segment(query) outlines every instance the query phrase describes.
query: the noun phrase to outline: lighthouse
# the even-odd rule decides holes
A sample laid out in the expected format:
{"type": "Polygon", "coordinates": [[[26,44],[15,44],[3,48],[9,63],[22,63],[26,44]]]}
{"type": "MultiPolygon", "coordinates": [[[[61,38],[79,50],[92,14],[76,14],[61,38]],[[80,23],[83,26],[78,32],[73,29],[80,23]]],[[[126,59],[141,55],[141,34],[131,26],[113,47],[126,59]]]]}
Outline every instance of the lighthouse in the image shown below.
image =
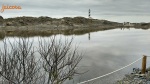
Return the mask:
{"type": "Polygon", "coordinates": [[[91,10],[89,8],[89,15],[88,16],[90,20],[91,17],[91,10]]]}
{"type": "Polygon", "coordinates": [[[91,14],[91,10],[89,8],[88,14],[88,18],[91,19],[92,19],[91,14]]]}

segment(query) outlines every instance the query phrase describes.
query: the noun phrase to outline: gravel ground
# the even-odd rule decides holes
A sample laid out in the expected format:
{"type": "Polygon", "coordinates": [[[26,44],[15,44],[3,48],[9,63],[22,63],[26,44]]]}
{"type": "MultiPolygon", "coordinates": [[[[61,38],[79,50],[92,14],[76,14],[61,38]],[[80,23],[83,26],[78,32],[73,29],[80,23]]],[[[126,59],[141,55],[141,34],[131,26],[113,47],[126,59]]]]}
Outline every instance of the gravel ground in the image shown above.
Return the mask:
{"type": "Polygon", "coordinates": [[[141,74],[141,71],[138,69],[133,69],[133,72],[130,74],[125,75],[125,77],[121,80],[117,81],[116,84],[150,84],[150,72],[148,69],[145,74],[141,74]]]}

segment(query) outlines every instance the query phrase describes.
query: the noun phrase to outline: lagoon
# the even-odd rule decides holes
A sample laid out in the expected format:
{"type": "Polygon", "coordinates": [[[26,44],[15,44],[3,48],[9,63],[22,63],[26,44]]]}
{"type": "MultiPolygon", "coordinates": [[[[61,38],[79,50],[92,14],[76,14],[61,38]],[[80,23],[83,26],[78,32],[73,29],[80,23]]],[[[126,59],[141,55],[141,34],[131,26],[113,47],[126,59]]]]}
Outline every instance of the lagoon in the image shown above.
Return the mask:
{"type": "MultiPolygon", "coordinates": [[[[143,56],[141,55],[150,55],[150,29],[146,30],[140,29],[128,28],[120,29],[122,28],[119,28],[110,30],[103,31],[99,31],[85,34],[81,35],[68,35],[68,36],[60,34],[55,37],[59,39],[61,36],[62,40],[65,40],[67,38],[71,39],[72,37],[74,38],[73,43],[73,47],[76,45],[78,47],[78,51],[83,53],[83,56],[81,61],[78,66],[79,68],[79,72],[84,74],[81,74],[74,77],[74,80],[65,82],[67,84],[74,84],[94,78],[108,73],[127,65],[141,57],[143,56]]],[[[131,72],[133,68],[141,68],[141,60],[131,66],[124,69],[111,75],[105,77],[91,82],[88,84],[111,84],[118,80],[119,80],[124,77],[124,75],[129,73],[131,72]]],[[[37,46],[38,44],[38,40],[39,36],[34,36],[36,37],[30,37],[28,38],[34,41],[34,45],[32,46],[37,46]]],[[[6,37],[4,38],[8,39],[12,42],[15,40],[13,39],[18,39],[18,37],[6,37]]],[[[0,46],[3,46],[3,40],[0,40],[0,46]]],[[[46,37],[42,37],[42,39],[47,39],[52,36],[48,36],[46,37]]],[[[148,58],[147,64],[150,65],[150,58],[148,58]]]]}

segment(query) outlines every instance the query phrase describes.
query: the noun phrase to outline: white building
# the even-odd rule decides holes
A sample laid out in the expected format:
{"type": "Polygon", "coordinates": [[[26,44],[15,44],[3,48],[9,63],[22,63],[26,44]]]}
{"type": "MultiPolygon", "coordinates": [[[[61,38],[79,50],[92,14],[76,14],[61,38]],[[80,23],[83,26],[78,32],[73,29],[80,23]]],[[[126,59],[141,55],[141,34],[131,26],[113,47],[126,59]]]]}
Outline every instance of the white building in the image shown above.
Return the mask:
{"type": "Polygon", "coordinates": [[[124,21],[123,26],[133,26],[135,25],[129,22],[125,22],[124,21]]]}

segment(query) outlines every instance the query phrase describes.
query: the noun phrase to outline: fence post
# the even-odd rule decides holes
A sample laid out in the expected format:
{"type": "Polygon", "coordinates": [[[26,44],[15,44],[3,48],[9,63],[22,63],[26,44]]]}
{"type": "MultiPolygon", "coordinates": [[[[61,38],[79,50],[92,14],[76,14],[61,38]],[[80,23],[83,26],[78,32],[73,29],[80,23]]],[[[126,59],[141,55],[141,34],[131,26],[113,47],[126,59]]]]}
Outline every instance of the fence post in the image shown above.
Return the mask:
{"type": "Polygon", "coordinates": [[[142,64],[142,74],[145,74],[146,68],[146,62],[147,56],[145,55],[143,55],[142,64]]]}

